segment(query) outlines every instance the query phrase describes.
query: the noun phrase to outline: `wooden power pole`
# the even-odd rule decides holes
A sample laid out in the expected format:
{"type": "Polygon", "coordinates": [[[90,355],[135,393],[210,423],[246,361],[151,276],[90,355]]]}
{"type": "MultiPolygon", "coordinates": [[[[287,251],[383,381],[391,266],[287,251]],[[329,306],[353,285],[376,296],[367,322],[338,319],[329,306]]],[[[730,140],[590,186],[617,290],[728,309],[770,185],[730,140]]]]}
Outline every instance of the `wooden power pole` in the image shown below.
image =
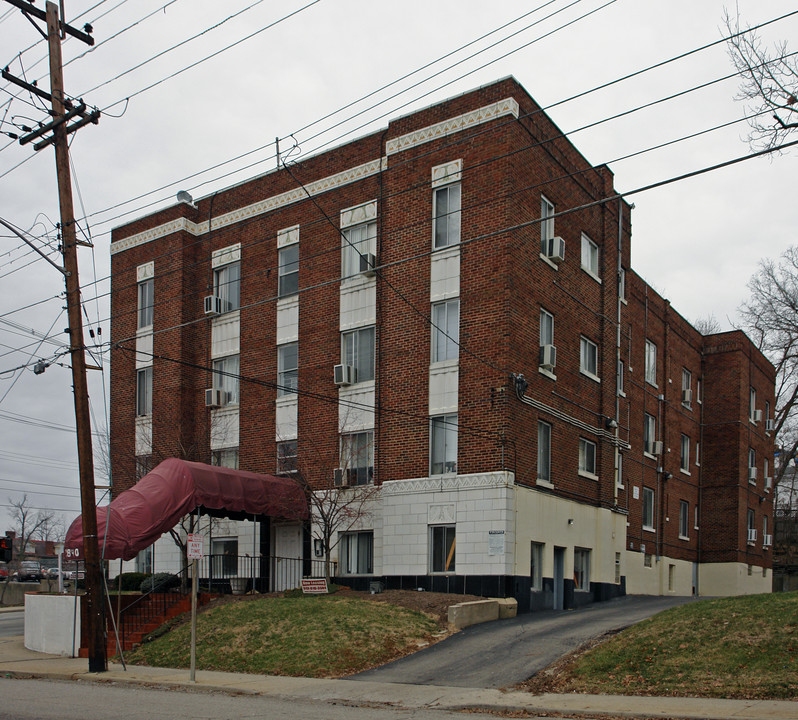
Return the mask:
{"type": "Polygon", "coordinates": [[[80,481],[86,589],[86,613],[89,636],[89,672],[103,672],[107,670],[107,655],[105,633],[103,579],[98,543],[93,458],[87,380],[77,253],[78,242],[75,226],[67,135],[88,123],[97,123],[99,112],[85,113],[86,107],[82,102],[76,105],[65,98],[61,48],[61,33],[67,33],[91,45],[94,41],[89,35],[70,26],[60,19],[58,5],[48,0],[45,13],[25,0],[5,0],[19,9],[33,22],[33,18],[46,21],[51,85],[49,94],[26,82],[10,75],[7,69],[2,72],[3,77],[30,92],[51,101],[51,121],[19,140],[23,145],[52,131],[50,136],[33,145],[36,151],[53,143],[55,151],[61,222],[61,236],[66,292],[80,481]]]}

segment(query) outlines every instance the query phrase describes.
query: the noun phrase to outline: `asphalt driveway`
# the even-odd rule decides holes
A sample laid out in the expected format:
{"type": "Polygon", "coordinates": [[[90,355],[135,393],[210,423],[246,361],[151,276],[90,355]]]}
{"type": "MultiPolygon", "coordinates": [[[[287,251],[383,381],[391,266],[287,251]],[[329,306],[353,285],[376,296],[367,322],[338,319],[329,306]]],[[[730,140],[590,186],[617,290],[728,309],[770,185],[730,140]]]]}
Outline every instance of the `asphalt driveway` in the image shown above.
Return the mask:
{"type": "Polygon", "coordinates": [[[347,679],[423,685],[434,685],[476,688],[501,688],[524,681],[562,656],[574,650],[587,641],[605,633],[632,625],[670,607],[690,602],[693,598],[677,597],[628,596],[575,610],[538,612],[469,627],[437,644],[389,664],[352,676],[347,679]]]}

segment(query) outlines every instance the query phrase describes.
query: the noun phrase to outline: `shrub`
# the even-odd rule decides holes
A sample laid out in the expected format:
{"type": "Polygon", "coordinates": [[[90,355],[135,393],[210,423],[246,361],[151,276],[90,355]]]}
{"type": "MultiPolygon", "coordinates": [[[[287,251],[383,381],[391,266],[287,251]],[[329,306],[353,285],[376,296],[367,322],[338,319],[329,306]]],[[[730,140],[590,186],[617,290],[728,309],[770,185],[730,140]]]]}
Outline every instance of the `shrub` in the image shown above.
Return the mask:
{"type": "Polygon", "coordinates": [[[165,592],[180,586],[180,577],[172,573],[162,572],[145,578],[141,583],[140,590],[143,593],[148,593],[152,591],[157,592],[165,592]]]}
{"type": "Polygon", "coordinates": [[[139,591],[144,580],[151,576],[147,573],[141,572],[130,572],[121,574],[109,582],[109,590],[114,591],[118,588],[123,592],[135,591],[139,591]]]}

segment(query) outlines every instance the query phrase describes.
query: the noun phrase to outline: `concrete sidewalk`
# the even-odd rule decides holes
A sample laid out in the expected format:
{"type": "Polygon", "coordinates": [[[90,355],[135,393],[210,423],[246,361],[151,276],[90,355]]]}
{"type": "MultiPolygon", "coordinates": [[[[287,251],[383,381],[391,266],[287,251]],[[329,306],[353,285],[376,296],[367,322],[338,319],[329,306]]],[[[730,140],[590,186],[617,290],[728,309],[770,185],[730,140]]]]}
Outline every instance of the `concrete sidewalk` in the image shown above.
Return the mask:
{"type": "Polygon", "coordinates": [[[88,673],[88,660],[37,653],[26,649],[22,637],[0,638],[0,677],[31,677],[51,679],[138,684],[202,691],[224,691],[236,694],[270,695],[282,698],[390,706],[400,708],[433,708],[451,710],[470,708],[489,710],[521,710],[533,713],[555,712],[570,715],[590,715],[597,714],[652,718],[684,718],[730,720],[797,720],[798,702],[778,701],[721,700],[694,698],[660,698],[629,696],[530,694],[525,692],[362,681],[299,678],[202,671],[196,673],[196,683],[190,682],[189,671],[128,665],[127,671],[120,664],[110,663],[107,673],[88,673]]]}

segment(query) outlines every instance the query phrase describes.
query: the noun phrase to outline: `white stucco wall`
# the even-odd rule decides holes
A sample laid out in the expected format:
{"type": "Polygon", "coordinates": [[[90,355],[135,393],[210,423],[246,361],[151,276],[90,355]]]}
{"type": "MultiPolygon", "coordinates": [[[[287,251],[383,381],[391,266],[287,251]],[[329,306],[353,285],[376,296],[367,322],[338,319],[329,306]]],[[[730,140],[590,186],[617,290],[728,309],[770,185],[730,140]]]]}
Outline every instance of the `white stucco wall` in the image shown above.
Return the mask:
{"type": "Polygon", "coordinates": [[[80,645],[80,612],[81,597],[72,595],[49,595],[29,593],[25,595],[24,645],[27,649],[39,652],[76,658],[80,645]]]}

